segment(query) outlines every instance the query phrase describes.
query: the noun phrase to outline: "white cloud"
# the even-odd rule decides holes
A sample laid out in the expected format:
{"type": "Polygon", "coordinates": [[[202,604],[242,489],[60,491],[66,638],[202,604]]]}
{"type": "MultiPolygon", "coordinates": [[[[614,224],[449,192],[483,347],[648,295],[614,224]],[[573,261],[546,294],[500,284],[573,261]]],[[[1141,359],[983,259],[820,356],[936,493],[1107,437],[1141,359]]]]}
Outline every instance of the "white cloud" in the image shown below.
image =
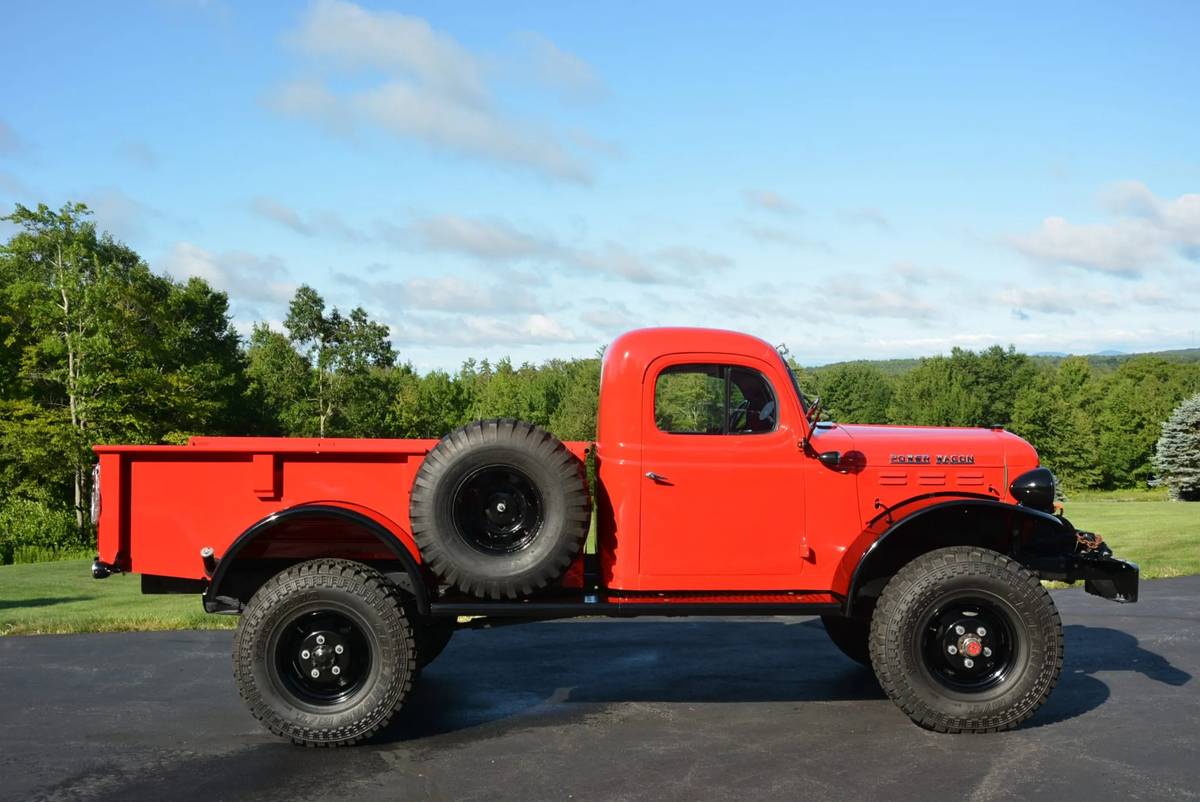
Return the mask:
{"type": "Polygon", "coordinates": [[[637,284],[649,284],[668,283],[675,278],[642,256],[615,242],[608,242],[598,251],[575,251],[570,258],[570,263],[586,272],[606,277],[622,279],[637,284]]]}
{"type": "Polygon", "coordinates": [[[743,196],[746,203],[751,207],[783,215],[793,215],[801,211],[798,205],[776,192],[769,190],[758,189],[744,191],[743,196]]]}
{"type": "Polygon", "coordinates": [[[585,302],[587,308],[579,314],[579,318],[588,325],[607,335],[615,335],[633,328],[638,325],[625,306],[606,299],[593,298],[585,302]]]}
{"type": "Polygon", "coordinates": [[[776,246],[782,246],[825,253],[832,253],[832,248],[828,243],[807,238],[789,229],[768,225],[763,225],[746,221],[739,221],[738,226],[749,237],[760,244],[776,246]]]}
{"type": "Polygon", "coordinates": [[[1053,315],[1093,314],[1097,312],[1119,310],[1128,311],[1137,306],[1147,306],[1168,309],[1188,309],[1194,306],[1187,293],[1168,293],[1159,285],[1143,284],[1117,293],[1107,289],[1076,286],[1064,287],[1024,287],[1001,290],[996,297],[1002,302],[1024,312],[1029,311],[1053,315]]]}
{"type": "Polygon", "coordinates": [[[1073,224],[1061,217],[1045,218],[1039,228],[1030,234],[1010,237],[1009,241],[1014,248],[1035,261],[1071,265],[1096,272],[1132,277],[1140,274],[1147,265],[1159,261],[1164,256],[1163,241],[1160,230],[1148,221],[1132,219],[1108,224],[1073,224]]]}
{"type": "Polygon", "coordinates": [[[456,215],[436,215],[415,219],[405,227],[382,221],[376,225],[383,238],[402,247],[417,247],[429,251],[460,254],[491,264],[508,264],[520,262],[541,262],[588,275],[640,284],[665,284],[694,282],[697,273],[720,271],[732,266],[733,262],[729,257],[700,248],[686,245],[674,245],[643,254],[611,240],[596,248],[563,245],[552,237],[530,234],[501,219],[479,219],[456,215]]]}
{"type": "Polygon", "coordinates": [[[1080,311],[1093,311],[1099,308],[1110,308],[1116,305],[1116,298],[1110,293],[1102,291],[1089,291],[1076,287],[1071,288],[1053,287],[1023,287],[1001,290],[997,297],[1001,302],[1023,312],[1029,311],[1053,315],[1073,315],[1080,311]]]}
{"type": "Polygon", "coordinates": [[[949,270],[937,267],[927,267],[918,265],[911,262],[897,262],[892,267],[892,272],[899,277],[907,286],[918,286],[922,287],[941,284],[946,284],[960,280],[962,277],[949,270]]]}
{"type": "Polygon", "coordinates": [[[578,57],[563,50],[543,35],[531,31],[520,35],[520,40],[530,55],[535,76],[539,81],[557,91],[568,100],[591,101],[604,97],[607,93],[607,88],[587,63],[578,57]]]}
{"type": "Polygon", "coordinates": [[[268,197],[257,197],[252,201],[251,208],[256,214],[280,224],[296,232],[310,237],[313,231],[310,225],[293,209],[268,197]]]}
{"type": "Polygon", "coordinates": [[[601,156],[616,159],[624,156],[625,152],[621,145],[614,141],[595,136],[583,130],[576,129],[568,132],[569,141],[579,149],[588,152],[601,156]]]}
{"type": "Polygon", "coordinates": [[[581,183],[590,183],[590,173],[574,154],[568,151],[558,138],[546,130],[508,120],[489,107],[463,103],[450,96],[426,87],[402,81],[394,81],[354,95],[349,107],[366,119],[399,136],[415,138],[435,148],[446,149],[533,169],[550,177],[581,183]]]}
{"type": "Polygon", "coordinates": [[[1172,252],[1194,261],[1200,258],[1200,193],[1183,194],[1173,199],[1158,198],[1143,182],[1125,181],[1110,186],[1101,192],[1101,204],[1118,218],[1106,223],[1074,224],[1061,217],[1047,217],[1033,233],[1009,237],[1008,242],[1019,251],[1038,262],[1070,265],[1096,272],[1128,277],[1140,276],[1148,267],[1160,263],[1172,252]]]}
{"type": "Polygon", "coordinates": [[[330,133],[347,135],[352,128],[350,116],[344,108],[341,100],[319,81],[311,79],[286,82],[275,89],[265,99],[266,105],[279,114],[312,122],[330,133]]]}
{"type": "Polygon", "coordinates": [[[1190,258],[1197,258],[1195,248],[1200,247],[1200,193],[1183,194],[1174,199],[1159,199],[1145,185],[1138,182],[1124,182],[1110,188],[1108,195],[1110,206],[1130,214],[1136,214],[1158,227],[1168,245],[1180,249],[1190,258]]]}
{"type": "Polygon", "coordinates": [[[280,224],[304,236],[329,236],[352,241],[361,241],[366,239],[365,233],[348,224],[335,212],[326,210],[310,214],[307,218],[287,205],[268,197],[261,196],[252,200],[251,207],[256,214],[280,224]]]}
{"type": "MultiPolygon", "coordinates": [[[[479,57],[448,35],[435,30],[423,19],[388,11],[373,12],[344,0],[317,0],[306,12],[298,29],[289,38],[301,52],[315,59],[330,59],[347,68],[360,70],[374,84],[359,82],[354,88],[335,91],[327,79],[309,79],[282,84],[265,99],[269,107],[282,114],[311,121],[334,133],[346,134],[356,125],[372,125],[403,139],[417,140],[433,148],[527,169],[553,179],[579,183],[591,182],[590,170],[577,152],[568,147],[568,140],[580,141],[578,134],[565,138],[545,125],[516,119],[501,108],[487,85],[479,57]]],[[[580,61],[565,80],[577,84],[583,77],[580,61]]],[[[541,50],[548,59],[553,44],[545,39],[541,50]]],[[[559,62],[573,57],[554,47],[559,62]]]]}
{"type": "Polygon", "coordinates": [[[890,219],[880,210],[872,207],[861,207],[859,208],[843,210],[839,213],[839,217],[847,224],[872,227],[880,231],[889,232],[893,229],[890,219]]]}
{"type": "Polygon", "coordinates": [[[244,251],[231,251],[215,254],[189,242],[178,242],[163,260],[162,267],[174,278],[184,281],[193,276],[202,278],[215,288],[228,293],[232,302],[255,301],[274,303],[287,303],[297,287],[288,278],[287,270],[276,256],[264,258],[244,251]]]}
{"type": "Polygon", "coordinates": [[[846,274],[842,279],[823,288],[821,292],[824,296],[821,309],[869,320],[877,318],[890,318],[920,322],[928,322],[949,319],[948,304],[935,302],[928,293],[916,291],[909,286],[897,289],[878,286],[879,282],[863,276],[846,274]]]}
{"type": "Polygon", "coordinates": [[[552,241],[524,233],[503,220],[483,220],[454,215],[438,215],[415,220],[404,230],[392,229],[393,237],[411,238],[427,250],[464,254],[488,262],[495,261],[499,262],[550,257],[560,253],[560,247],[552,241]]]}
{"type": "Polygon", "coordinates": [[[451,37],[433,30],[425,19],[389,11],[369,11],[353,3],[340,0],[317,0],[309,8],[298,29],[288,38],[303,51],[311,55],[332,57],[350,67],[375,67],[407,74],[423,83],[464,99],[480,102],[486,95],[480,64],[470,52],[451,37]]]}
{"type": "Polygon", "coordinates": [[[162,218],[162,212],[130,196],[121,190],[114,188],[103,188],[81,194],[80,200],[93,212],[97,230],[110,232],[118,240],[128,240],[139,237],[146,233],[147,221],[162,218]]]}
{"type": "Polygon", "coordinates": [[[552,316],[544,314],[531,314],[517,319],[472,315],[407,316],[401,321],[392,325],[393,340],[400,344],[419,345],[435,345],[441,347],[491,348],[530,345],[592,343],[596,338],[582,336],[552,316]]]}
{"type": "Polygon", "coordinates": [[[734,260],[727,256],[703,249],[684,245],[680,245],[662,249],[654,253],[654,259],[670,265],[683,272],[689,273],[702,272],[716,272],[728,269],[734,265],[734,260]]]}
{"type": "Polygon", "coordinates": [[[340,284],[354,287],[362,297],[391,308],[398,308],[445,312],[486,312],[503,315],[535,313],[541,311],[535,296],[518,287],[499,283],[486,284],[457,277],[413,278],[397,281],[368,281],[338,272],[333,278],[340,284]]]}

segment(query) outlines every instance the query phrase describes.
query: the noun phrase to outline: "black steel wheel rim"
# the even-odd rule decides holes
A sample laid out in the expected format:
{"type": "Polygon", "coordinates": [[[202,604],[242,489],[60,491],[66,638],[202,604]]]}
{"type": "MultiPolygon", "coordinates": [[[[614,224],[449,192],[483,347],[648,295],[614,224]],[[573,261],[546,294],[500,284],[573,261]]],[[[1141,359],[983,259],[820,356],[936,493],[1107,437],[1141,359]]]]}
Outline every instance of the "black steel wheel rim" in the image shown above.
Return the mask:
{"type": "Polygon", "coordinates": [[[1016,612],[999,598],[968,592],[948,595],[937,601],[922,619],[917,630],[917,649],[922,666],[932,679],[949,690],[968,695],[986,692],[1002,684],[1012,676],[1021,650],[1017,635],[1016,612]]]}
{"type": "Polygon", "coordinates": [[[374,657],[372,643],[361,622],[341,611],[329,609],[301,611],[278,627],[274,643],[273,674],[279,685],[297,700],[315,707],[330,707],[345,703],[361,690],[370,676],[374,657]]]}
{"type": "Polygon", "coordinates": [[[523,472],[509,465],[493,465],[475,469],[457,485],[452,498],[452,518],[459,536],[471,547],[488,554],[507,554],[522,550],[532,542],[540,530],[543,522],[543,501],[540,493],[530,478],[523,472]]]}

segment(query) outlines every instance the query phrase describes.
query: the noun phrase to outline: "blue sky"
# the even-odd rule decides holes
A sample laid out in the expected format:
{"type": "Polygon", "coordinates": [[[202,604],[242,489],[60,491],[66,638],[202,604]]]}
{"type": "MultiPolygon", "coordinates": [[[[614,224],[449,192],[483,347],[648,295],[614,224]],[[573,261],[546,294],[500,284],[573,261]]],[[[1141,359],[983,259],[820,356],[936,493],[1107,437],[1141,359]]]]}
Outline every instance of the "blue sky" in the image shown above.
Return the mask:
{"type": "Polygon", "coordinates": [[[279,325],[294,287],[308,282],[341,308],[360,304],[390,325],[400,355],[422,369],[454,366],[470,355],[531,360],[589,354],[624,329],[647,325],[703,325],[746,330],[787,346],[804,363],[928,354],[1000,343],[1032,352],[1190,348],[1200,344],[1200,65],[1195,51],[1200,5],[1179,4],[1013,4],[984,9],[948,4],[438,3],[434,4],[181,2],[41,3],[9,6],[0,58],[0,204],[85,200],[101,225],[134,247],[160,272],[201,275],[229,294],[240,331],[261,319],[279,325]]]}

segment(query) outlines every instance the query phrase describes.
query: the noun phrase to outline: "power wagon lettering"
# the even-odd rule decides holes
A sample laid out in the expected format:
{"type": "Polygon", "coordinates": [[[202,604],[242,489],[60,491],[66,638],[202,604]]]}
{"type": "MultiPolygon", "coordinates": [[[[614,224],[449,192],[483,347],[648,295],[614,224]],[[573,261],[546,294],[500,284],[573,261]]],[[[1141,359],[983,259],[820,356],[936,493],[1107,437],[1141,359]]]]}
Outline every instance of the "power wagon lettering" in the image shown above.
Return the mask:
{"type": "MultiPolygon", "coordinates": [[[[976,459],[974,454],[939,454],[932,460],[933,464],[946,465],[966,465],[975,464],[976,459]]],[[[890,464],[931,464],[931,456],[927,454],[892,454],[889,460],[890,464]]]]}

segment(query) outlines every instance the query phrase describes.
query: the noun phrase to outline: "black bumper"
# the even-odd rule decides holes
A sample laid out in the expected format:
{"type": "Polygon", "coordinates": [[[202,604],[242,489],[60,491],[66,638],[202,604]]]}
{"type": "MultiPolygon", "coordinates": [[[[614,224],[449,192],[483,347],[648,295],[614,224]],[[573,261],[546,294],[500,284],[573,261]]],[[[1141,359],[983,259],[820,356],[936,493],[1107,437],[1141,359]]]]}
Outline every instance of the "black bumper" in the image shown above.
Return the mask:
{"type": "Polygon", "coordinates": [[[1079,577],[1083,579],[1086,592],[1111,600],[1124,603],[1132,603],[1138,601],[1139,569],[1138,564],[1106,556],[1078,555],[1077,559],[1080,569],[1079,577]]]}
{"type": "Polygon", "coordinates": [[[1026,564],[1036,569],[1041,579],[1071,582],[1084,581],[1085,592],[1122,603],[1132,603],[1138,600],[1139,569],[1137,564],[1116,558],[1109,547],[1093,534],[1084,532],[1074,532],[1074,551],[1044,554],[1026,564]]]}

